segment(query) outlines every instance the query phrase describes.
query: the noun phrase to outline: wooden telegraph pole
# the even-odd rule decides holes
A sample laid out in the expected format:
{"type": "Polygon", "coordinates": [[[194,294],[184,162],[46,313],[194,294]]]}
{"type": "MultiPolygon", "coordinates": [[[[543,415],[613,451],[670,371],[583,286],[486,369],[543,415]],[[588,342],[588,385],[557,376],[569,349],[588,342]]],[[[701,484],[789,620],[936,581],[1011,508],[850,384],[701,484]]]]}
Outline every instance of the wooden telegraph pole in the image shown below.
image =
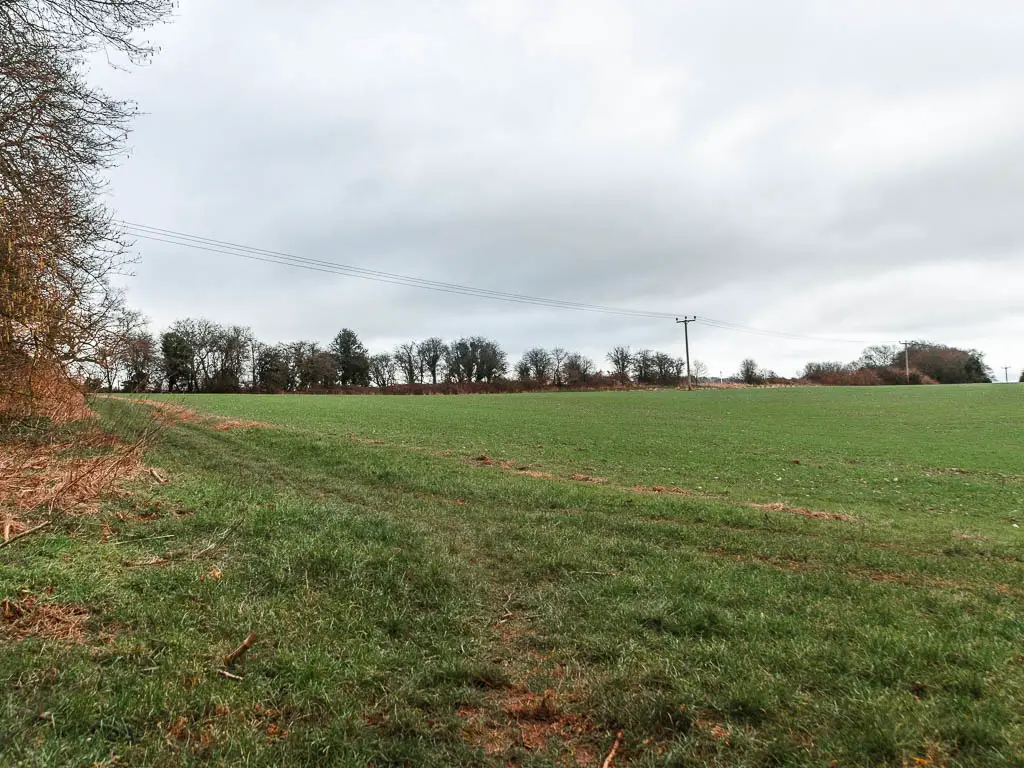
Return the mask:
{"type": "Polygon", "coordinates": [[[697,319],[696,315],[692,317],[685,317],[682,319],[676,319],[677,324],[681,323],[684,324],[684,330],[686,357],[687,389],[692,391],[692,381],[690,367],[690,362],[688,338],[688,327],[689,323],[693,322],[697,319]]]}

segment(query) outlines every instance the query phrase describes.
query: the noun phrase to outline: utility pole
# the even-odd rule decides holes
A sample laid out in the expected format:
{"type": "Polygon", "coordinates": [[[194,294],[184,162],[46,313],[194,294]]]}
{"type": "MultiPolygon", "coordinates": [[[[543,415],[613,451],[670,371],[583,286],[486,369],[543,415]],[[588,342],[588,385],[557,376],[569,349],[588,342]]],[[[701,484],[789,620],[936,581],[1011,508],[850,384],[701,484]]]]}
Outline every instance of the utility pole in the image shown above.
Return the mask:
{"type": "Polygon", "coordinates": [[[685,317],[682,319],[676,319],[677,324],[681,323],[684,324],[684,331],[686,355],[687,385],[687,389],[692,391],[692,382],[690,368],[690,363],[688,337],[688,327],[689,323],[694,322],[697,318],[696,316],[690,317],[685,317]]]}
{"type": "Polygon", "coordinates": [[[905,348],[905,367],[906,383],[909,384],[910,382],[909,354],[909,346],[910,342],[906,341],[900,341],[899,343],[903,344],[905,348]]]}
{"type": "Polygon", "coordinates": [[[1005,383],[1008,383],[1008,369],[1012,366],[1003,366],[1004,370],[1004,377],[1005,383]]]}

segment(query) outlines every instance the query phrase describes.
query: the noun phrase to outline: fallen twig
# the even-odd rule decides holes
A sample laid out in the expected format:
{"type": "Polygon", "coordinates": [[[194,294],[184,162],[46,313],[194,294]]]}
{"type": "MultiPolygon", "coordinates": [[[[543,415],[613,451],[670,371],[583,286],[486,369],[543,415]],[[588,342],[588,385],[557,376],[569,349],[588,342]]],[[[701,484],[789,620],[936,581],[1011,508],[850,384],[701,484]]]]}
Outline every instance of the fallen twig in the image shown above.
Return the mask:
{"type": "Polygon", "coordinates": [[[226,670],[222,669],[218,669],[217,673],[222,676],[229,679],[239,681],[244,681],[244,677],[233,674],[226,670]]]}
{"type": "Polygon", "coordinates": [[[158,566],[166,565],[170,564],[170,560],[158,557],[153,557],[152,559],[145,561],[127,561],[123,564],[127,567],[158,566]]]}
{"type": "Polygon", "coordinates": [[[246,652],[255,642],[257,638],[256,633],[251,632],[238,648],[228,654],[224,657],[224,662],[225,666],[229,666],[246,652]]]}
{"type": "Polygon", "coordinates": [[[503,610],[504,612],[502,616],[496,623],[501,625],[516,615],[509,607],[514,598],[514,591],[507,594],[507,598],[503,606],[503,610]]]}
{"type": "Polygon", "coordinates": [[[29,535],[51,524],[50,521],[46,521],[34,527],[13,536],[0,543],[0,549],[1,549],[11,544],[19,539],[29,535]]]}
{"type": "Polygon", "coordinates": [[[165,539],[174,538],[174,534],[167,534],[169,535],[164,535],[149,537],[120,540],[111,543],[115,546],[128,543],[132,543],[165,539]]]}
{"type": "Polygon", "coordinates": [[[149,472],[157,481],[160,485],[168,484],[169,481],[161,476],[154,468],[150,468],[149,472]]]}
{"type": "Polygon", "coordinates": [[[246,517],[242,516],[233,524],[217,539],[198,552],[192,555],[192,559],[196,560],[219,547],[244,521],[246,517]]]}
{"type": "Polygon", "coordinates": [[[612,768],[614,757],[621,743],[623,733],[620,730],[617,735],[614,743],[609,753],[602,764],[602,768],[612,768]]]}

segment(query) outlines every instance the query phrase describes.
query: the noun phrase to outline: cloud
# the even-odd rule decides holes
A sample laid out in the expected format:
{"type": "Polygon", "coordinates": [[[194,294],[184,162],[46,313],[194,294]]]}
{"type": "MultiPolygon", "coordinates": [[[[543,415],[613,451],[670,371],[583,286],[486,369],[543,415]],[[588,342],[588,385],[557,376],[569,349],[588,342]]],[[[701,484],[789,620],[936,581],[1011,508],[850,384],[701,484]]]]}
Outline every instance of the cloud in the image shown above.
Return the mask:
{"type": "MultiPolygon", "coordinates": [[[[1016,206],[1024,191],[1024,59],[1018,42],[1024,11],[1015,3],[863,2],[508,2],[430,4],[410,1],[276,3],[184,0],[176,22],[159,31],[163,50],[151,66],[130,75],[95,69],[109,91],[137,99],[145,113],[132,137],[133,156],[112,175],[112,203],[130,221],[382,270],[560,299],[701,315],[791,333],[859,339],[911,335],[984,348],[994,364],[1014,362],[1022,315],[1006,286],[1021,284],[1022,228],[1016,206]]],[[[130,299],[162,325],[187,314],[250,325],[265,339],[329,338],[343,325],[355,327],[373,348],[424,335],[493,334],[514,354],[532,345],[577,347],[600,359],[614,343],[682,350],[675,324],[499,303],[327,276],[141,241],[136,276],[127,282],[130,299]]],[[[812,358],[851,357],[857,348],[703,329],[696,355],[729,373],[748,354],[781,372],[812,358]]]]}

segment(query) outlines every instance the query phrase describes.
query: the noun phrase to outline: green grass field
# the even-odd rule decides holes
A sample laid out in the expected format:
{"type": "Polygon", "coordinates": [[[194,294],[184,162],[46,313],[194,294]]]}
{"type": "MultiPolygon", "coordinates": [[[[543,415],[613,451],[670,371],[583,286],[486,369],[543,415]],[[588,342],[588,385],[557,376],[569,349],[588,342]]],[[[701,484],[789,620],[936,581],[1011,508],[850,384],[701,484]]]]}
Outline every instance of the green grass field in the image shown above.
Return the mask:
{"type": "MultiPolygon", "coordinates": [[[[600,766],[622,732],[612,766],[1024,765],[1024,538],[1024,387],[1010,386],[623,392],[440,397],[193,396],[171,399],[203,413],[265,422],[270,426],[222,431],[190,422],[169,426],[146,458],[169,482],[142,476],[129,495],[0,551],[0,595],[88,609],[84,643],[0,637],[0,761],[3,765],[492,766],[600,766]],[[229,671],[243,680],[222,677],[222,657],[251,632],[259,640],[229,671]]],[[[109,398],[95,406],[120,430],[149,409],[109,398]]]]}

